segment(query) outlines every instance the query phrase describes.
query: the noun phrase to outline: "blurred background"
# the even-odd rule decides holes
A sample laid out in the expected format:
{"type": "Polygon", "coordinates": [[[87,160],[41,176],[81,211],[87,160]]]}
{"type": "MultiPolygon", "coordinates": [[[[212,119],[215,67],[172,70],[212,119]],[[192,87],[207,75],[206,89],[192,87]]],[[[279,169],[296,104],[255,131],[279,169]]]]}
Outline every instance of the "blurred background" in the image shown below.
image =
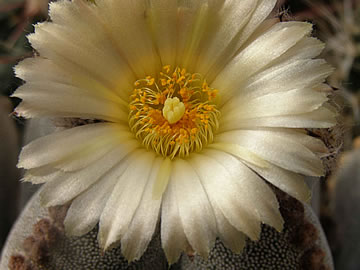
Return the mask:
{"type": "MultiPolygon", "coordinates": [[[[279,0],[275,15],[282,21],[293,20],[311,21],[315,25],[313,34],[328,44],[322,56],[337,69],[327,82],[334,88],[334,102],[339,108],[341,112],[340,125],[333,129],[320,132],[313,130],[309,131],[320,137],[326,138],[325,142],[331,150],[331,154],[327,157],[329,170],[326,177],[320,181],[318,185],[313,187],[316,191],[313,204],[323,226],[335,261],[336,269],[345,270],[351,270],[360,269],[360,127],[360,120],[360,0],[279,0]]],[[[49,132],[48,119],[38,121],[27,121],[12,116],[12,111],[19,101],[9,97],[22,82],[14,76],[13,67],[22,59],[30,56],[34,53],[25,36],[33,31],[33,24],[47,19],[48,0],[0,0],[0,250],[13,223],[31,195],[37,188],[30,184],[20,183],[22,172],[16,168],[17,157],[22,145],[37,137],[49,132]]]]}

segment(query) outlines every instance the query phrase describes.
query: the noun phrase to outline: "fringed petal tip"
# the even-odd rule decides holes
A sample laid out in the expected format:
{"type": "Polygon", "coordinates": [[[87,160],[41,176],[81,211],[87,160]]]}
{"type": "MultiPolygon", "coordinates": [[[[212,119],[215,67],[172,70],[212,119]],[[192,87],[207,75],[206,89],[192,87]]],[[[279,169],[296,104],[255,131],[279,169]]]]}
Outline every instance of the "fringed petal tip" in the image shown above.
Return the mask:
{"type": "MultiPolygon", "coordinates": [[[[24,101],[20,101],[22,102],[15,108],[13,112],[16,117],[19,117],[27,119],[36,118],[41,116],[41,114],[40,112],[36,113],[31,111],[31,108],[28,107],[24,101]]],[[[19,96],[13,95],[10,97],[17,97],[19,96]]]]}

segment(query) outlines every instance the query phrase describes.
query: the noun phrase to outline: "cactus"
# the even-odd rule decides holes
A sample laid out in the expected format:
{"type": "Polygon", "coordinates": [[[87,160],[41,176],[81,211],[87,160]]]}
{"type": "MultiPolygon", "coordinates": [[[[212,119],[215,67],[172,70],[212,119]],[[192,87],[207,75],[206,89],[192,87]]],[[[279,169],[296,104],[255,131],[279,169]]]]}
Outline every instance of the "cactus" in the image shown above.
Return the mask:
{"type": "MultiPolygon", "coordinates": [[[[57,270],[64,269],[68,270],[123,269],[149,269],[164,270],[169,269],[161,247],[159,234],[155,235],[148,249],[141,259],[130,264],[122,257],[119,246],[103,254],[97,244],[97,227],[83,237],[67,237],[64,233],[63,222],[68,206],[55,207],[48,209],[40,207],[38,193],[36,193],[14,227],[2,255],[0,270],[8,269],[13,270],[34,270],[38,269],[57,270]],[[32,226],[36,216],[38,221],[32,226]]],[[[218,240],[208,259],[204,260],[199,256],[190,252],[182,256],[179,262],[171,266],[171,270],[218,269],[301,269],[308,270],[323,269],[329,270],[333,269],[331,256],[319,222],[309,206],[303,204],[276,189],[277,195],[281,205],[281,212],[286,222],[284,230],[281,234],[269,226],[263,225],[261,239],[256,242],[247,241],[244,251],[240,254],[234,254],[218,240]]]]}

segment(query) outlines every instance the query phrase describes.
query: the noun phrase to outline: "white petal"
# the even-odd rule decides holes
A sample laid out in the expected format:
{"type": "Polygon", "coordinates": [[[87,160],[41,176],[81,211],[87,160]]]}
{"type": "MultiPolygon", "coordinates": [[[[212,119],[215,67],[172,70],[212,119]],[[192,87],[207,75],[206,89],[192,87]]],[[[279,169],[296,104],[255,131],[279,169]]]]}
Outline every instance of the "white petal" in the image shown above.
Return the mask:
{"type": "Polygon", "coordinates": [[[60,161],[39,167],[27,170],[23,179],[25,181],[29,181],[36,184],[44,183],[56,178],[64,172],[71,172],[79,170],[84,168],[88,166],[92,166],[97,160],[101,159],[104,155],[108,153],[116,147],[120,145],[119,142],[121,139],[121,145],[127,149],[134,149],[138,148],[140,144],[137,140],[134,140],[118,137],[116,141],[106,140],[101,140],[71,155],[60,161]]]}
{"type": "Polygon", "coordinates": [[[153,199],[152,192],[153,186],[157,180],[158,172],[160,170],[163,158],[159,157],[154,161],[149,179],[146,185],[140,204],[135,213],[128,230],[121,240],[121,244],[122,254],[130,261],[132,261],[140,258],[145,251],[152,238],[158,223],[159,213],[162,199],[161,195],[157,200],[153,199]]]}
{"type": "MultiPolygon", "coordinates": [[[[257,4],[256,5],[252,12],[249,12],[250,18],[245,17],[244,19],[236,18],[233,22],[239,25],[239,30],[241,25],[242,28],[233,39],[227,48],[227,49],[219,59],[217,59],[217,62],[208,73],[207,77],[210,78],[210,83],[212,80],[212,78],[216,77],[219,73],[224,67],[238,51],[244,44],[253,33],[253,32],[258,30],[259,26],[266,18],[274,8],[277,0],[260,0],[256,1],[252,1],[257,4]],[[240,24],[239,21],[243,22],[245,20],[248,22],[244,25],[240,24]]],[[[235,7],[233,13],[234,15],[239,14],[235,11],[239,8],[235,7]]],[[[237,1],[233,1],[237,3],[238,5],[237,1]]],[[[261,30],[261,35],[263,32],[261,30]]]]}
{"type": "MultiPolygon", "coordinates": [[[[135,78],[133,73],[118,47],[114,41],[106,26],[97,14],[99,6],[88,2],[76,0],[72,1],[59,1],[50,3],[50,15],[51,19],[54,24],[63,25],[67,32],[76,37],[72,39],[73,43],[78,45],[79,48],[87,48],[88,52],[93,51],[96,47],[96,53],[104,54],[105,58],[93,57],[87,61],[92,61],[96,60],[97,64],[93,66],[86,66],[86,62],[80,63],[75,63],[81,65],[85,64],[85,69],[81,68],[81,72],[94,69],[99,69],[94,72],[100,72],[105,75],[104,79],[111,83],[114,88],[110,89],[120,94],[132,89],[125,89],[132,86],[135,78]],[[102,65],[107,65],[104,69],[100,70],[102,65]],[[113,74],[116,76],[109,76],[113,74]]],[[[56,63],[61,65],[64,61],[57,59],[56,63]]],[[[69,62],[62,67],[69,69],[69,62]]],[[[75,67],[71,62],[70,66],[75,67]]],[[[87,79],[84,75],[82,79],[87,79]]],[[[76,74],[76,80],[79,74],[76,74]]],[[[87,80],[81,80],[85,83],[87,80]]],[[[74,59],[78,59],[77,55],[74,59]]]]}
{"type": "Polygon", "coordinates": [[[54,133],[40,138],[30,143],[23,148],[19,158],[18,167],[27,169],[41,166],[61,160],[75,153],[85,149],[91,145],[102,140],[110,140],[112,143],[119,135],[124,134],[120,126],[113,124],[100,123],[96,124],[91,124],[77,127],[54,133]]]}
{"type": "Polygon", "coordinates": [[[121,145],[127,149],[134,149],[140,146],[139,141],[129,138],[125,135],[126,136],[120,136],[113,141],[107,140],[102,140],[93,144],[71,156],[62,161],[60,161],[53,165],[54,167],[62,170],[63,171],[76,171],[84,168],[88,166],[96,165],[96,161],[102,158],[106,154],[111,151],[115,146],[121,145]]]}
{"type": "Polygon", "coordinates": [[[333,69],[323,60],[315,59],[317,60],[297,60],[280,65],[274,66],[257,74],[244,83],[241,90],[241,97],[252,98],[272,93],[284,92],[293,89],[300,89],[314,86],[325,81],[326,77],[332,73],[333,69]]]}
{"type": "Polygon", "coordinates": [[[276,24],[268,31],[253,42],[236,56],[225,68],[215,80],[211,87],[221,90],[222,102],[226,102],[230,97],[234,95],[234,92],[238,90],[238,86],[249,77],[265,67],[284,53],[304,37],[310,33],[312,28],[311,24],[299,22],[287,22],[276,24]]]}
{"type": "Polygon", "coordinates": [[[209,18],[209,4],[207,0],[200,0],[196,1],[182,1],[179,6],[178,23],[177,50],[177,55],[176,64],[180,66],[185,68],[191,72],[196,72],[195,68],[197,59],[199,54],[200,46],[199,46],[203,38],[209,18]]]}
{"type": "Polygon", "coordinates": [[[265,130],[269,131],[273,134],[286,137],[303,145],[313,152],[316,153],[328,154],[328,149],[324,143],[321,139],[310,136],[309,136],[305,130],[300,130],[278,129],[258,129],[261,130],[265,130]]]}
{"type": "Polygon", "coordinates": [[[325,46],[325,44],[316,38],[306,36],[294,46],[285,53],[274,62],[274,64],[277,64],[283,62],[290,62],[303,59],[309,59],[314,58],[320,55],[320,53],[324,50],[325,46]]]}
{"type": "MultiPolygon", "coordinates": [[[[98,223],[100,216],[113,189],[122,174],[129,164],[128,159],[116,165],[99,181],[79,196],[72,202],[67,214],[64,222],[66,233],[70,235],[79,236],[86,234],[98,223]]],[[[82,179],[79,181],[85,181],[88,179],[82,179]]]]}
{"type": "Polygon", "coordinates": [[[176,195],[176,191],[175,182],[170,180],[166,190],[163,197],[162,207],[161,214],[161,240],[163,248],[169,264],[172,264],[178,260],[182,252],[188,248],[188,244],[181,218],[180,217],[178,201],[176,195]]]}
{"type": "Polygon", "coordinates": [[[237,130],[219,134],[216,139],[220,142],[227,142],[241,145],[241,146],[246,148],[268,161],[285,169],[311,176],[320,176],[324,174],[322,162],[319,157],[318,157],[310,150],[295,140],[290,136],[276,134],[270,131],[260,130],[237,130]]]}
{"type": "Polygon", "coordinates": [[[161,65],[160,58],[156,53],[156,49],[153,45],[153,41],[149,31],[149,25],[147,12],[146,1],[142,0],[136,1],[127,1],[109,0],[107,1],[101,1],[97,2],[97,9],[94,17],[98,19],[100,24],[104,25],[104,30],[109,36],[116,47],[135,73],[138,78],[143,78],[147,75],[155,74],[161,65]]]}
{"type": "Polygon", "coordinates": [[[132,89],[131,82],[134,78],[128,66],[119,56],[119,54],[110,49],[109,46],[102,46],[108,44],[101,39],[101,35],[91,39],[80,30],[72,32],[71,29],[76,28],[77,23],[71,27],[66,27],[45,21],[45,23],[37,24],[35,28],[35,33],[27,36],[33,47],[37,49],[41,56],[53,61],[56,65],[60,66],[62,70],[68,70],[72,72],[71,78],[75,80],[80,80],[85,81],[86,76],[94,80],[103,85],[111,91],[117,90],[119,86],[123,87],[122,91],[129,93],[132,89]],[[119,79],[119,74],[122,77],[119,79]]]}
{"type": "Polygon", "coordinates": [[[64,172],[54,168],[52,165],[47,165],[40,167],[26,170],[26,171],[22,180],[23,181],[27,182],[31,182],[33,184],[40,184],[48,182],[62,175],[64,172]]]}
{"type": "Polygon", "coordinates": [[[147,14],[148,18],[149,26],[151,32],[156,42],[155,42],[161,59],[162,65],[170,65],[173,67],[175,66],[177,46],[178,2],[175,0],[150,0],[149,3],[149,10],[147,14]]]}
{"type": "Polygon", "coordinates": [[[213,207],[214,213],[216,217],[216,221],[219,237],[226,247],[230,249],[234,252],[236,253],[240,253],[243,249],[245,246],[245,242],[246,238],[245,235],[234,228],[225,217],[219,208],[214,204],[213,207]]]}
{"type": "Polygon", "coordinates": [[[12,96],[15,96],[24,100],[15,110],[19,115],[26,117],[50,116],[61,117],[69,117],[92,118],[118,122],[127,120],[127,114],[122,108],[121,104],[91,95],[75,87],[52,83],[47,84],[43,83],[26,83],[26,84],[18,88],[12,96]],[[48,87],[51,87],[51,92],[48,87]]]}
{"type": "MultiPolygon", "coordinates": [[[[236,0],[231,0],[229,1],[223,1],[221,6],[216,5],[210,6],[209,15],[209,20],[207,26],[207,30],[200,46],[201,48],[196,70],[204,74],[206,74],[210,68],[216,64],[217,67],[222,64],[216,63],[230,57],[225,57],[224,54],[234,55],[238,48],[233,43],[237,38],[239,36],[242,29],[247,23],[255,9],[258,1],[256,0],[243,0],[241,4],[236,0]]],[[[206,78],[211,81],[211,76],[206,78]]]]}
{"type": "Polygon", "coordinates": [[[207,146],[208,147],[214,149],[215,149],[229,153],[247,162],[259,167],[264,167],[264,168],[268,166],[268,162],[267,162],[263,159],[252,152],[248,150],[248,149],[236,144],[220,143],[213,143],[207,146]]]}
{"type": "Polygon", "coordinates": [[[274,116],[300,114],[317,110],[324,103],[328,100],[326,94],[310,89],[296,89],[285,92],[277,93],[272,93],[252,99],[248,98],[241,99],[242,97],[231,99],[222,109],[223,116],[222,121],[225,125],[229,122],[234,122],[241,121],[241,119],[251,118],[270,117],[274,116]]]}
{"type": "MultiPolygon", "coordinates": [[[[271,189],[260,177],[241,162],[229,154],[219,151],[210,150],[203,154],[214,159],[222,165],[230,174],[232,179],[231,180],[235,182],[235,190],[241,199],[238,199],[242,202],[242,206],[247,208],[251,211],[255,212],[258,216],[260,221],[274,227],[279,231],[282,231],[283,221],[279,209],[279,207],[276,196],[271,189]]],[[[221,178],[220,182],[224,180],[221,178]]]]}
{"type": "Polygon", "coordinates": [[[265,33],[271,29],[275,24],[279,23],[279,19],[275,17],[276,18],[274,18],[270,16],[269,17],[259,24],[253,33],[245,40],[244,45],[243,43],[240,50],[239,48],[238,54],[242,50],[247,47],[253,42],[260,37],[265,33]]]}
{"type": "Polygon", "coordinates": [[[130,163],[123,174],[119,179],[110,196],[100,217],[100,226],[98,238],[100,246],[105,250],[120,240],[126,232],[137,209],[141,200],[145,187],[150,175],[152,165],[155,155],[153,152],[145,152],[144,150],[140,150],[134,153],[130,163]]]}
{"type": "Polygon", "coordinates": [[[159,168],[157,177],[153,187],[152,186],[153,192],[153,198],[154,200],[158,200],[162,196],[166,189],[171,175],[172,167],[172,162],[169,158],[165,158],[161,164],[160,168],[159,168]]]}
{"type": "Polygon", "coordinates": [[[247,165],[251,168],[266,180],[283,191],[297,199],[303,202],[309,202],[311,196],[311,192],[309,188],[305,182],[304,176],[289,171],[281,168],[277,166],[270,164],[268,168],[262,168],[256,167],[250,164],[247,165]]]}
{"type": "Polygon", "coordinates": [[[68,84],[68,85],[72,83],[71,77],[66,76],[60,67],[56,66],[53,62],[48,59],[43,58],[39,57],[33,58],[27,58],[20,62],[14,68],[15,75],[25,81],[33,80],[36,81],[40,81],[55,82],[59,83],[68,84]],[[43,75],[46,71],[46,76],[43,75]]]}
{"type": "Polygon", "coordinates": [[[255,240],[259,238],[260,230],[260,217],[258,212],[254,210],[253,204],[241,195],[246,187],[241,185],[241,181],[243,180],[243,174],[239,169],[239,173],[236,175],[229,172],[227,167],[225,167],[221,164],[213,159],[209,158],[205,153],[201,155],[197,154],[193,154],[189,160],[199,176],[202,184],[208,196],[210,203],[219,209],[227,219],[232,226],[248,235],[251,239],[255,240]]]}
{"type": "Polygon", "coordinates": [[[308,113],[292,115],[287,115],[270,117],[256,118],[243,119],[240,121],[231,121],[227,123],[223,123],[220,127],[221,132],[237,129],[243,128],[264,127],[276,127],[299,128],[329,128],[334,126],[337,122],[336,117],[337,117],[337,113],[323,106],[318,109],[314,111],[308,113]]]}
{"type": "MultiPolygon", "coordinates": [[[[25,81],[31,81],[31,85],[35,85],[36,88],[41,87],[46,89],[49,91],[59,91],[59,85],[62,88],[70,88],[74,93],[80,93],[83,95],[87,95],[117,103],[123,106],[126,104],[126,109],[128,109],[128,104],[124,101],[128,100],[129,95],[127,90],[132,90],[132,84],[135,79],[131,79],[131,84],[126,86],[122,85],[118,78],[116,78],[116,86],[110,87],[81,70],[74,70],[69,67],[62,68],[52,61],[51,60],[38,57],[33,58],[28,58],[20,62],[15,68],[15,75],[25,81]],[[116,91],[117,87],[122,88],[122,91],[116,91]]],[[[122,73],[122,78],[126,78],[125,74],[122,73]]]]}
{"type": "Polygon", "coordinates": [[[203,257],[206,258],[211,248],[215,242],[216,223],[212,208],[210,203],[198,176],[194,170],[185,160],[179,159],[175,160],[171,179],[175,184],[175,194],[177,199],[179,212],[187,239],[193,249],[203,257]]]}
{"type": "Polygon", "coordinates": [[[89,188],[98,181],[101,181],[102,177],[124,158],[129,152],[134,151],[131,148],[127,149],[123,146],[116,147],[116,148],[107,154],[93,165],[72,173],[63,173],[45,185],[40,195],[40,199],[43,204],[48,207],[50,206],[61,205],[66,203],[81,193],[89,188]]]}
{"type": "Polygon", "coordinates": [[[261,23],[264,22],[274,8],[277,2],[277,0],[258,0],[257,6],[249,21],[242,31],[238,41],[239,46],[244,44],[248,40],[251,35],[261,27],[261,23]]]}

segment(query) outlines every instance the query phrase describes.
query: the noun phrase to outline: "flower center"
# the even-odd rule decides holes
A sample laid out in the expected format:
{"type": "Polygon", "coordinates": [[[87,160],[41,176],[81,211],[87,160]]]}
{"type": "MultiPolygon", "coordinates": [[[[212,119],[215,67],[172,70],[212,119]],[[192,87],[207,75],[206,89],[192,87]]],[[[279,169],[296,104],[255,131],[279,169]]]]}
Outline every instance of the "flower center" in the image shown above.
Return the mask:
{"type": "Polygon", "coordinates": [[[220,113],[217,109],[215,102],[217,96],[218,90],[211,88],[200,74],[196,73],[192,74],[187,72],[186,69],[176,68],[173,71],[170,66],[164,66],[162,71],[156,78],[148,76],[135,82],[135,88],[130,98],[129,126],[136,136],[147,149],[153,149],[156,153],[171,158],[188,156],[192,151],[200,151],[204,146],[213,141],[214,134],[218,128],[220,113]]]}

